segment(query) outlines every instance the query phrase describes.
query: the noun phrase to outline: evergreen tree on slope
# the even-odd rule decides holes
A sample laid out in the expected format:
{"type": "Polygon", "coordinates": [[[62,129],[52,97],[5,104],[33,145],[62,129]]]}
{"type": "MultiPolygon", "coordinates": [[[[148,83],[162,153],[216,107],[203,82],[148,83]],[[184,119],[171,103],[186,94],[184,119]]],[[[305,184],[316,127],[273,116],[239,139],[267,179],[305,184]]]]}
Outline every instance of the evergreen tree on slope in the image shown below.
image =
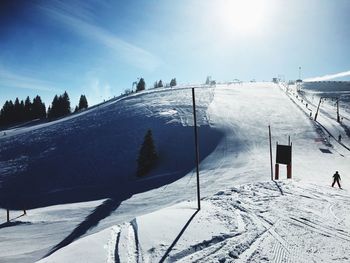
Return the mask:
{"type": "Polygon", "coordinates": [[[147,174],[156,164],[158,157],[154,143],[152,133],[150,129],[149,129],[146,134],[144,138],[144,140],[139,152],[139,156],[137,160],[138,164],[137,171],[137,175],[139,176],[143,176],[147,174]]]}
{"type": "Polygon", "coordinates": [[[88,108],[88,103],[85,95],[81,95],[79,102],[78,110],[79,108],[79,110],[88,108]]]}
{"type": "Polygon", "coordinates": [[[146,84],[143,78],[141,78],[138,83],[136,87],[136,92],[142,91],[145,90],[146,86],[146,84]]]}

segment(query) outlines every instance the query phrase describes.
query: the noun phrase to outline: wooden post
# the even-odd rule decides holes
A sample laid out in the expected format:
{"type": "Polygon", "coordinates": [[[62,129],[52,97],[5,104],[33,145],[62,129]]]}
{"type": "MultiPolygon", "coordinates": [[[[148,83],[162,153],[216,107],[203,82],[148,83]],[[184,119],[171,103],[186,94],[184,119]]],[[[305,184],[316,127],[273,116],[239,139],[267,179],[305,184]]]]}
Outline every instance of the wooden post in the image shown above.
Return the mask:
{"type": "Polygon", "coordinates": [[[7,209],[7,221],[9,224],[10,220],[9,209],[7,209]]]}
{"type": "Polygon", "coordinates": [[[200,201],[200,190],[199,171],[199,158],[198,139],[198,135],[197,124],[196,113],[195,96],[195,92],[194,88],[192,88],[192,92],[193,108],[194,124],[195,142],[195,146],[196,164],[197,184],[197,194],[198,210],[202,209],[201,208],[200,201]]]}
{"type": "Polygon", "coordinates": [[[291,160],[289,165],[287,165],[287,179],[291,179],[292,177],[292,143],[290,143],[291,149],[291,160]]]}
{"type": "Polygon", "coordinates": [[[278,180],[279,178],[279,164],[277,162],[277,154],[278,142],[276,142],[276,157],[275,172],[275,180],[278,180]]]}
{"type": "Polygon", "coordinates": [[[291,168],[291,164],[288,164],[287,167],[287,179],[291,179],[292,177],[291,168]]]}
{"type": "Polygon", "coordinates": [[[268,126],[269,130],[269,136],[270,152],[270,158],[271,174],[271,180],[273,180],[273,164],[272,157],[273,159],[272,154],[272,147],[271,134],[271,130],[270,125],[268,126]]]}
{"type": "Polygon", "coordinates": [[[277,162],[275,165],[275,180],[279,180],[279,165],[277,162]]]}

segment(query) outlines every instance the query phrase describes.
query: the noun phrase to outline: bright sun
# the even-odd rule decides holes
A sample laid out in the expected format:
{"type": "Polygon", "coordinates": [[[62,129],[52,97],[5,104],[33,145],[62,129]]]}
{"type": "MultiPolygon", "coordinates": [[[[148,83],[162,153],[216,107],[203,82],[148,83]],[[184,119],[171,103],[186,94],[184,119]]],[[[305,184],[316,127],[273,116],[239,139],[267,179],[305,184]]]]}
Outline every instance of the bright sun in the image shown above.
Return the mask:
{"type": "Polygon", "coordinates": [[[266,1],[258,0],[225,0],[220,2],[219,11],[220,19],[223,24],[224,28],[232,33],[248,33],[250,34],[255,33],[261,28],[263,23],[266,16],[266,1]]]}

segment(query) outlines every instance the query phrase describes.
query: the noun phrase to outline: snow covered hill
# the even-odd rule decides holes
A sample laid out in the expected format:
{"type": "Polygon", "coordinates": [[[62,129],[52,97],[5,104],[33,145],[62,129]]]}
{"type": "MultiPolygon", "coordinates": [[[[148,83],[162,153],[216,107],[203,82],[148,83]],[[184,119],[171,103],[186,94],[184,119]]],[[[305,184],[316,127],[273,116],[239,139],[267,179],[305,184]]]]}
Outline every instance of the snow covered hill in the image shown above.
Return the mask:
{"type": "Polygon", "coordinates": [[[323,186],[293,182],[264,182],[230,187],[202,200],[202,210],[196,212],[196,202],[185,202],[148,214],[138,217],[130,222],[111,227],[73,243],[40,262],[64,262],[69,259],[75,262],[84,262],[88,259],[94,262],[253,262],[350,262],[350,220],[346,212],[350,209],[350,197],[348,192],[332,189],[327,186],[323,186]]]}
{"type": "MultiPolygon", "coordinates": [[[[99,127],[111,127],[114,122],[124,131],[116,141],[123,144],[121,158],[109,149],[92,156],[78,159],[95,160],[107,182],[119,164],[123,167],[123,154],[133,157],[142,137],[135,142],[123,142],[125,134],[136,129],[129,140],[151,125],[155,131],[156,139],[171,149],[175,158],[166,159],[154,174],[154,183],[148,186],[147,180],[140,183],[147,186],[137,192],[155,187],[159,188],[134,195],[120,204],[118,198],[98,201],[33,209],[28,211],[28,215],[14,220],[22,224],[0,229],[1,244],[0,253],[6,262],[31,262],[42,257],[58,244],[59,250],[45,258],[42,262],[64,262],[68,259],[78,262],[143,262],[172,261],[199,262],[236,260],[240,262],[253,261],[295,262],[326,261],[347,261],[346,250],[350,242],[350,224],[346,211],[349,207],[350,172],[349,151],[335,140],[329,140],[329,132],[335,139],[339,127],[322,125],[311,120],[304,104],[283,86],[270,83],[250,83],[246,84],[218,85],[214,88],[205,87],[196,89],[200,120],[201,178],[201,192],[203,199],[203,209],[195,214],[195,179],[193,175],[192,120],[190,89],[182,89],[142,94],[121,101],[108,104],[101,110],[96,109],[68,121],[63,121],[48,127],[15,135],[1,141],[4,150],[0,154],[18,153],[18,145],[23,145],[36,134],[39,141],[50,138],[58,132],[66,131],[77,135],[64,145],[78,155],[79,144],[74,144],[78,139],[87,137],[90,147],[96,147],[98,139],[102,137],[102,145],[116,147],[114,136],[117,128],[108,130],[99,127]],[[268,125],[271,125],[273,143],[287,144],[289,135],[293,144],[293,179],[276,183],[270,181],[268,125]],[[331,177],[336,169],[341,173],[344,190],[330,189],[331,177]],[[33,237],[37,244],[17,239],[19,233],[33,237]],[[78,136],[85,133],[84,127],[91,127],[94,136],[78,136]],[[166,175],[178,170],[179,165],[184,168],[175,177],[166,175]],[[111,118],[96,118],[103,112],[107,112],[111,118]],[[103,168],[103,163],[111,164],[110,168],[103,168]],[[159,183],[159,178],[166,178],[159,183]]],[[[25,169],[25,160],[39,158],[44,146],[27,159],[25,153],[21,158],[1,160],[1,168],[7,178],[13,176],[11,166],[25,169]]],[[[81,173],[60,167],[54,179],[64,174],[77,175],[81,173]]],[[[82,171],[94,176],[91,167],[82,171]]],[[[281,166],[281,177],[286,178],[285,168],[281,166]]],[[[46,191],[60,181],[55,179],[55,184],[43,187],[46,191]]],[[[0,220],[5,221],[5,213],[1,211],[0,220]]],[[[66,160],[58,158],[62,167],[66,160]]],[[[128,169],[127,179],[134,171],[128,169]]],[[[321,115],[323,120],[328,120],[326,114],[321,115]]],[[[75,165],[73,160],[67,167],[75,165]]],[[[75,185],[73,180],[67,184],[75,185]]]]}
{"type": "MultiPolygon", "coordinates": [[[[193,129],[188,125],[192,122],[191,89],[177,89],[170,92],[162,91],[138,94],[105,104],[91,110],[54,122],[26,128],[6,131],[6,136],[1,136],[0,161],[1,176],[0,181],[0,205],[19,209],[23,207],[28,209],[48,205],[99,199],[116,195],[123,200],[133,194],[164,185],[181,177],[188,173],[192,168],[194,158],[193,154],[182,154],[193,151],[193,129]],[[144,136],[148,128],[153,131],[157,149],[161,158],[160,164],[151,175],[157,175],[157,179],[152,178],[141,182],[135,179],[137,154],[144,136]]],[[[202,143],[201,152],[202,159],[211,152],[219,141],[221,134],[209,127],[206,117],[206,110],[213,97],[213,90],[210,88],[198,89],[198,119],[202,136],[206,143],[202,143]]]]}

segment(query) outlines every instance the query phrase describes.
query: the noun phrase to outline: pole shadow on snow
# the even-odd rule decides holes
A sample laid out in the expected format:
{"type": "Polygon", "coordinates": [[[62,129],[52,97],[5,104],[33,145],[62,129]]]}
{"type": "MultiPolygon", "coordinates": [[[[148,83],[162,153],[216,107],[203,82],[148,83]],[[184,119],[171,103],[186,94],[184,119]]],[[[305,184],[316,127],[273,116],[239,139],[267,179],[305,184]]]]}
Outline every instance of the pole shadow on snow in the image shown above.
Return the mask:
{"type": "Polygon", "coordinates": [[[194,218],[200,210],[196,210],[192,216],[189,219],[182,229],[173,242],[169,247],[163,256],[160,260],[159,262],[161,263],[165,261],[171,251],[177,243],[188,227],[194,218]]]}
{"type": "MultiPolygon", "coordinates": [[[[96,207],[94,211],[86,217],[84,221],[79,224],[70,234],[59,243],[50,250],[50,252],[45,255],[44,258],[49,256],[58,250],[68,245],[86,233],[90,229],[96,226],[102,220],[110,215],[114,211],[119,207],[122,202],[128,199],[133,195],[139,193],[159,187],[172,182],[182,177],[183,172],[179,172],[167,177],[150,179],[146,181],[134,182],[132,185],[134,191],[130,191],[130,185],[126,184],[123,185],[125,189],[124,191],[120,191],[119,194],[110,194],[113,192],[109,190],[109,198],[100,205],[96,207]]],[[[198,211],[197,211],[186,225],[181,234],[178,238],[181,236],[185,229],[198,211]]]]}
{"type": "MultiPolygon", "coordinates": [[[[115,210],[119,207],[122,202],[121,194],[120,196],[114,198],[110,198],[105,201],[94,210],[91,214],[86,217],[84,221],[79,224],[70,234],[59,243],[51,249],[49,253],[44,256],[44,258],[52,254],[58,250],[68,245],[86,233],[90,229],[94,227],[102,220],[107,217],[115,210]]],[[[124,194],[124,198],[126,198],[125,196],[124,194]]]]}
{"type": "Polygon", "coordinates": [[[20,225],[32,224],[29,222],[15,221],[15,220],[24,216],[25,216],[25,214],[21,214],[23,215],[20,215],[12,219],[8,222],[7,222],[0,224],[0,229],[7,227],[15,226],[20,225]]]}
{"type": "Polygon", "coordinates": [[[272,181],[275,183],[281,194],[282,195],[284,195],[283,191],[279,184],[274,180],[272,181]]]}
{"type": "Polygon", "coordinates": [[[32,223],[28,222],[14,221],[10,222],[8,222],[1,224],[0,225],[0,229],[13,226],[24,225],[29,225],[32,223]]]}

